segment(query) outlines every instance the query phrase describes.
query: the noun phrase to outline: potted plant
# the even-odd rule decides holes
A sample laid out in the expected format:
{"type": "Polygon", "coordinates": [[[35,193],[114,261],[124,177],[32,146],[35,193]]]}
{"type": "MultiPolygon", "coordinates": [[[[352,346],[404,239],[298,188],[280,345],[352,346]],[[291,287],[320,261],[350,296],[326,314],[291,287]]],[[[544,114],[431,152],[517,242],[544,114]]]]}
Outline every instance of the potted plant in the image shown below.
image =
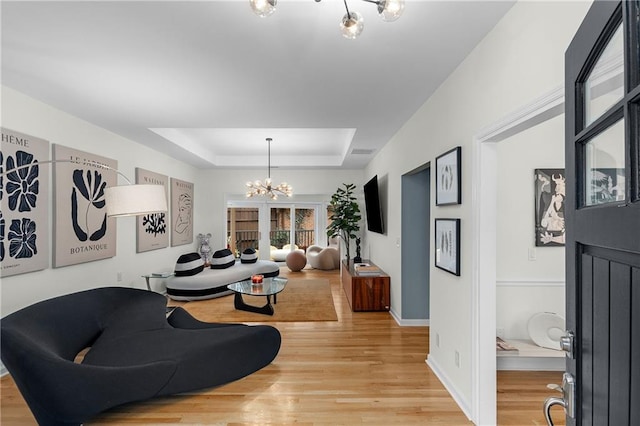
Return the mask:
{"type": "Polygon", "coordinates": [[[353,193],[356,185],[343,183],[344,188],[339,187],[336,192],[332,195],[330,205],[332,206],[333,212],[329,218],[331,222],[327,228],[327,237],[330,238],[336,236],[340,236],[344,242],[346,251],[347,264],[350,258],[350,240],[356,238],[360,229],[359,224],[361,218],[359,206],[353,193]]]}

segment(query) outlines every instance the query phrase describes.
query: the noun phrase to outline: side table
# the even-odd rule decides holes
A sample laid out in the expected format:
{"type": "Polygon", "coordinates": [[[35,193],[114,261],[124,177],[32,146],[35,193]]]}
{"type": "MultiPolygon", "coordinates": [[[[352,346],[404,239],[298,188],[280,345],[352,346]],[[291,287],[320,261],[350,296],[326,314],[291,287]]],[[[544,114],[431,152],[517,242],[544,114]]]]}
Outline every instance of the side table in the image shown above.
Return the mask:
{"type": "Polygon", "coordinates": [[[146,284],[148,291],[152,291],[150,285],[150,279],[165,279],[173,276],[175,274],[171,272],[164,272],[162,273],[155,273],[143,275],[141,276],[146,279],[146,284]]]}

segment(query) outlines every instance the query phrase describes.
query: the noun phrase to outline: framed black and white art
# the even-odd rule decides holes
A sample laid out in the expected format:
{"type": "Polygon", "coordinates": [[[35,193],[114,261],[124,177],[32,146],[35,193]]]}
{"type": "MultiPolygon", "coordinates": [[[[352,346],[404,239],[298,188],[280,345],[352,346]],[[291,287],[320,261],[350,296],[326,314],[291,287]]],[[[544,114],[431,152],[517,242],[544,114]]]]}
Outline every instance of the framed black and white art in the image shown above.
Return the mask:
{"type": "Polygon", "coordinates": [[[565,246],[565,221],[564,214],[565,192],[565,169],[534,169],[535,193],[535,245],[540,247],[547,246],[565,246]]]}
{"type": "Polygon", "coordinates": [[[459,146],[437,157],[436,158],[435,174],[436,190],[436,205],[439,206],[461,204],[461,148],[459,146]]]}
{"type": "Polygon", "coordinates": [[[171,234],[171,246],[178,246],[193,243],[193,215],[194,187],[193,183],[174,178],[170,178],[171,194],[171,219],[172,223],[171,234]]]}
{"type": "Polygon", "coordinates": [[[460,219],[435,219],[435,266],[439,268],[460,277],[460,219]]]}
{"type": "Polygon", "coordinates": [[[46,269],[49,264],[49,141],[4,128],[0,128],[2,138],[0,145],[0,278],[46,269]]]}
{"type": "MultiPolygon", "coordinates": [[[[168,213],[162,212],[138,215],[136,231],[137,237],[136,251],[139,253],[168,247],[169,243],[169,232],[168,213]]],[[[165,189],[165,193],[168,199],[169,180],[167,176],[140,168],[136,168],[136,184],[146,184],[163,185],[165,189]]]]}
{"type": "Polygon", "coordinates": [[[117,234],[115,217],[107,217],[104,188],[117,185],[117,161],[112,159],[60,145],[54,143],[53,148],[54,161],[59,161],[54,168],[54,228],[53,239],[54,253],[53,264],[55,268],[113,257],[116,255],[116,238],[117,234]]]}

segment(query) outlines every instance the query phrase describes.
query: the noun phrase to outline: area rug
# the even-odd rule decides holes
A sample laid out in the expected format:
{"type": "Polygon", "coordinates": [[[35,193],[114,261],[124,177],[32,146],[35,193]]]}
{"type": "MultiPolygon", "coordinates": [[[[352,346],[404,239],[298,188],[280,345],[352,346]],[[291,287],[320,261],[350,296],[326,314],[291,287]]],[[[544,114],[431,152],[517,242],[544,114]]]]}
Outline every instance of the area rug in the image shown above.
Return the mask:
{"type": "MultiPolygon", "coordinates": [[[[169,306],[181,306],[197,319],[207,322],[298,322],[321,321],[338,321],[330,286],[329,281],[322,279],[290,279],[283,291],[277,295],[277,303],[273,305],[275,311],[273,316],[238,310],[234,308],[234,295],[206,300],[188,302],[184,304],[170,301],[169,306]]],[[[255,297],[246,295],[242,297],[247,304],[258,306],[266,305],[266,296],[255,297]]]]}

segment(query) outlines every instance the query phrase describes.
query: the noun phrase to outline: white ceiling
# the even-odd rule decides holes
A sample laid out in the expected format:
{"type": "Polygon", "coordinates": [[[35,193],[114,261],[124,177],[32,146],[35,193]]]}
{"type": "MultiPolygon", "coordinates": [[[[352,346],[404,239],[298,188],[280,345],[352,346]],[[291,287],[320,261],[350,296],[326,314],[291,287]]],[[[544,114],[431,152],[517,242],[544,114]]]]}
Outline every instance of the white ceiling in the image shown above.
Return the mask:
{"type": "Polygon", "coordinates": [[[349,8],[363,14],[366,28],[357,40],[346,40],[339,34],[338,23],[345,12],[342,0],[279,0],[276,12],[269,18],[258,18],[250,9],[248,1],[69,1],[15,2],[1,1],[2,35],[2,84],[109,130],[201,168],[266,166],[267,137],[272,137],[272,166],[301,168],[316,167],[362,168],[386,144],[514,3],[510,1],[407,1],[403,17],[389,24],[379,20],[374,5],[358,0],[349,0],[349,8]]]}

